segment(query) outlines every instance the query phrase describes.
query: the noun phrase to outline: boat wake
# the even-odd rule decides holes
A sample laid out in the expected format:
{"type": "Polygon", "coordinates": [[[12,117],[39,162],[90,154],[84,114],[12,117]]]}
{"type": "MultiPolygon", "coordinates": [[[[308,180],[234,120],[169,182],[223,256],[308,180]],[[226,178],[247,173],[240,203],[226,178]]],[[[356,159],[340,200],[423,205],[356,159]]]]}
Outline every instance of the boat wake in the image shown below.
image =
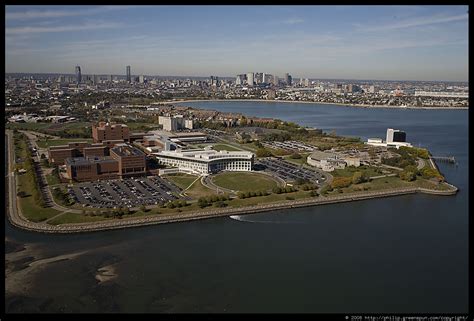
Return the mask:
{"type": "Polygon", "coordinates": [[[288,221],[279,221],[259,220],[252,220],[245,217],[248,215],[241,216],[243,215],[232,215],[228,217],[231,218],[231,219],[243,222],[255,223],[270,224],[302,224],[302,222],[288,221]]]}

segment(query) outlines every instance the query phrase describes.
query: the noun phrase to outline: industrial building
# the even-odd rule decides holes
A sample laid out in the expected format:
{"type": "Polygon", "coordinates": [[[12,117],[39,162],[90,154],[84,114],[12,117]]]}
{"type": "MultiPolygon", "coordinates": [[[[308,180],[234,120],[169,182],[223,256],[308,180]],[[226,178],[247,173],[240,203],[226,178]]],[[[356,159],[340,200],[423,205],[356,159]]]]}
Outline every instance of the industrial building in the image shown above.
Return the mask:
{"type": "Polygon", "coordinates": [[[222,171],[251,171],[252,169],[254,158],[254,154],[247,151],[218,151],[207,149],[194,149],[190,150],[161,151],[154,154],[161,164],[176,167],[180,170],[191,172],[197,174],[205,174],[216,173],[222,171]]]}

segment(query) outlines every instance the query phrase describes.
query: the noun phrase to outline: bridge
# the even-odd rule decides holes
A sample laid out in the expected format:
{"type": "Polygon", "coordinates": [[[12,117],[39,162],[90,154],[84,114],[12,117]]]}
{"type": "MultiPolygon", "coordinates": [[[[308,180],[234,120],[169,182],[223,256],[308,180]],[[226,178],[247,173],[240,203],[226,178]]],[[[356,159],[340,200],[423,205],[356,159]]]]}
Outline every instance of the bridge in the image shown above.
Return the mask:
{"type": "Polygon", "coordinates": [[[434,160],[442,162],[455,163],[456,163],[455,157],[453,156],[432,156],[431,158],[434,160]]]}

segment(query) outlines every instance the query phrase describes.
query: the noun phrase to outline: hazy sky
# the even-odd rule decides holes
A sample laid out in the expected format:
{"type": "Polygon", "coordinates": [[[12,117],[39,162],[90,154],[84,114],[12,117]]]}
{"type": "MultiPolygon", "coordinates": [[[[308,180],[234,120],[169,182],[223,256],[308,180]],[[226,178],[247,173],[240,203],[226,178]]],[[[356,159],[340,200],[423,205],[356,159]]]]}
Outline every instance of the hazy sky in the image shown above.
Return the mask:
{"type": "Polygon", "coordinates": [[[84,74],[125,74],[125,65],[131,65],[132,74],[159,75],[230,76],[251,71],[282,75],[288,71],[295,78],[324,78],[468,81],[468,6],[6,6],[6,72],[57,73],[74,73],[74,65],[80,65],[84,74]]]}

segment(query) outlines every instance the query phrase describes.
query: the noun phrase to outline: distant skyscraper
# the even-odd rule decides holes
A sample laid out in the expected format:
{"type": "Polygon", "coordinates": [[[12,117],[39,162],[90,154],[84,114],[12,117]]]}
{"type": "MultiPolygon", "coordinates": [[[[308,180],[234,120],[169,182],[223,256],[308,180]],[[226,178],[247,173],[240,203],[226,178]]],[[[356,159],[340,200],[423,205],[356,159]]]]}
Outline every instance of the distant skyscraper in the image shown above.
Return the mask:
{"type": "Polygon", "coordinates": [[[126,66],[126,81],[130,83],[132,81],[131,76],[131,68],[130,66],[126,66]]]}
{"type": "Polygon", "coordinates": [[[75,69],[76,79],[76,83],[78,84],[82,82],[82,79],[81,70],[80,66],[76,66],[75,69]]]}
{"type": "Polygon", "coordinates": [[[143,85],[144,81],[144,75],[140,75],[139,78],[139,83],[142,83],[143,85]]]}
{"type": "Polygon", "coordinates": [[[253,86],[254,84],[254,73],[252,72],[248,73],[247,74],[247,82],[248,86],[253,86]]]}
{"type": "Polygon", "coordinates": [[[97,75],[93,75],[93,83],[94,85],[98,84],[99,80],[99,77],[97,75]]]}
{"type": "Polygon", "coordinates": [[[278,86],[279,84],[279,79],[277,75],[274,75],[273,78],[273,82],[274,86],[278,86]]]}
{"type": "Polygon", "coordinates": [[[305,87],[309,87],[310,85],[309,79],[307,77],[305,80],[305,87]]]}
{"type": "Polygon", "coordinates": [[[286,73],[285,76],[285,82],[289,87],[292,83],[292,78],[290,74],[288,73],[286,73]]]}

